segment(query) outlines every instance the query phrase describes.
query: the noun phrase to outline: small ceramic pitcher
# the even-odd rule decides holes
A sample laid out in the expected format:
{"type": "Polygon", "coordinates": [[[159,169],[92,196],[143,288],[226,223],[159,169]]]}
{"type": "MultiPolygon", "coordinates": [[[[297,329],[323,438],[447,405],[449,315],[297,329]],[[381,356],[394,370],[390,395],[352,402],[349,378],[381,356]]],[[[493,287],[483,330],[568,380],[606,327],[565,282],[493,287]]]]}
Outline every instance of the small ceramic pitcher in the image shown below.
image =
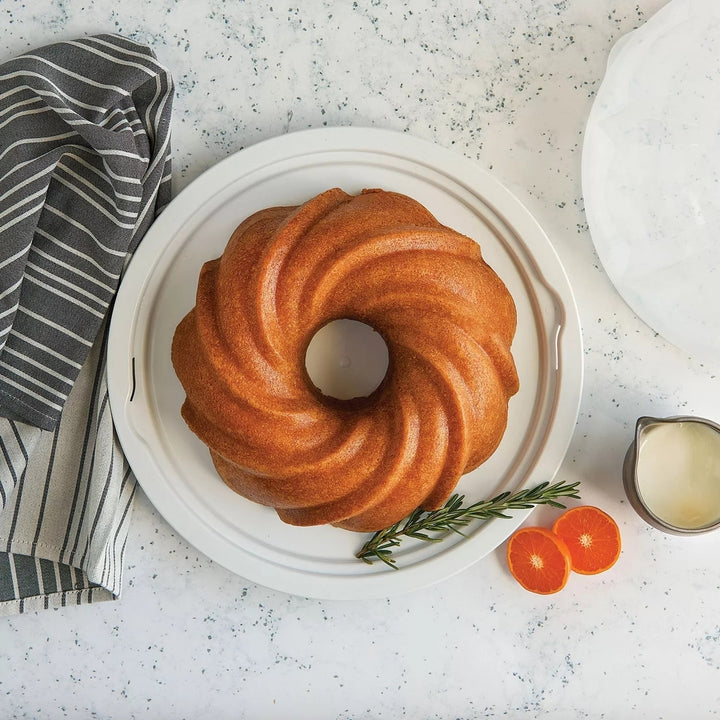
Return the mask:
{"type": "MultiPolygon", "coordinates": [[[[646,438],[647,433],[661,425],[672,423],[697,423],[709,429],[718,434],[718,441],[714,444],[720,462],[720,425],[707,419],[691,416],[677,416],[665,418],[656,418],[644,416],[637,420],[634,440],[630,445],[626,454],[623,467],[623,480],[626,493],[631,504],[636,511],[647,523],[667,533],[679,535],[695,535],[708,532],[720,527],[720,505],[715,519],[692,527],[680,526],[662,517],[651,508],[643,496],[639,479],[638,469],[641,461],[643,442],[646,438]]],[[[677,490],[679,499],[686,490],[679,486],[677,490]]],[[[650,451],[648,447],[645,452],[650,451]]]]}

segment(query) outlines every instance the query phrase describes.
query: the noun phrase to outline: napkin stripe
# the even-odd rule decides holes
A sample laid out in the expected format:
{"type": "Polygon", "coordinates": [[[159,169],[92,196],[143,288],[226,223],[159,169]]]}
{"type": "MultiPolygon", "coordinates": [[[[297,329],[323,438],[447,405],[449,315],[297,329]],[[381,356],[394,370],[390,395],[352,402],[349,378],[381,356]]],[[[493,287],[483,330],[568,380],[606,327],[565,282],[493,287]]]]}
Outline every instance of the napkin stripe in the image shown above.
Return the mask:
{"type": "MultiPolygon", "coordinates": [[[[75,482],[69,520],[61,548],[61,556],[70,558],[71,563],[74,559],[74,551],[68,551],[72,531],[75,526],[76,530],[74,548],[79,540],[78,534],[82,526],[82,521],[86,508],[86,497],[83,502],[78,513],[78,502],[81,492],[85,471],[87,454],[91,443],[94,423],[95,411],[101,384],[104,379],[98,372],[95,376],[89,401],[82,446],[79,449],[79,465],[75,482]]],[[[106,353],[105,337],[103,339],[102,355],[106,353]]],[[[88,474],[92,476],[92,464],[88,474]]]]}
{"type": "Polygon", "coordinates": [[[34,147],[28,148],[22,147],[32,143],[39,145],[47,143],[55,143],[55,147],[61,146],[57,141],[74,137],[77,133],[73,131],[51,136],[41,136],[26,138],[17,141],[6,148],[0,155],[0,161],[4,159],[7,154],[16,149],[22,149],[25,155],[29,153],[35,155],[39,150],[34,147]]]}
{"type": "MultiPolygon", "coordinates": [[[[117,38],[117,44],[113,44],[98,36],[85,38],[89,48],[98,54],[103,54],[93,46],[98,45],[116,53],[119,49],[119,45],[123,44],[121,51],[125,57],[123,58],[108,53],[107,58],[112,60],[118,64],[135,66],[135,63],[126,58],[135,57],[144,60],[139,66],[152,74],[163,69],[161,65],[150,56],[148,56],[145,48],[141,45],[127,38],[117,38]],[[137,52],[124,45],[129,45],[141,48],[142,52],[137,52]]],[[[67,41],[67,44],[78,45],[78,43],[73,41],[67,41]]]]}
{"type": "Polygon", "coordinates": [[[119,557],[124,556],[132,505],[137,486],[130,468],[128,466],[122,481],[120,495],[124,500],[121,516],[114,535],[112,544],[108,543],[105,549],[104,560],[100,583],[103,587],[110,583],[116,572],[119,572],[121,578],[123,569],[122,562],[118,565],[118,554],[111,552],[112,548],[120,548],[119,557]]]}
{"type": "MultiPolygon", "coordinates": [[[[82,48],[85,51],[112,62],[118,65],[137,68],[151,77],[155,75],[155,72],[144,65],[130,60],[119,58],[92,46],[95,44],[102,44],[110,48],[115,47],[107,43],[102,43],[96,39],[92,39],[92,45],[89,41],[83,45],[73,41],[65,41],[64,44],[82,48]]],[[[125,50],[124,52],[128,55],[130,54],[147,59],[147,56],[125,50]]]]}
{"type": "MultiPolygon", "coordinates": [[[[6,433],[0,433],[0,448],[5,464],[5,468],[7,472],[0,473],[0,509],[5,507],[9,495],[11,494],[18,483],[18,475],[15,469],[16,466],[21,466],[21,462],[18,457],[19,453],[19,446],[13,454],[8,447],[11,437],[6,437],[6,433]]],[[[13,424],[9,420],[8,425],[13,424]]]]}
{"type": "Polygon", "coordinates": [[[59,425],[53,433],[53,439],[48,462],[48,467],[45,478],[45,483],[40,504],[38,511],[38,518],[34,535],[31,546],[30,555],[34,556],[36,552],[42,527],[52,475],[52,471],[56,452],[59,435],[59,425]]]}
{"type": "Polygon", "coordinates": [[[108,293],[112,294],[113,290],[111,286],[108,285],[100,279],[91,275],[79,268],[71,265],[57,258],[53,258],[44,251],[34,248],[33,251],[35,255],[50,263],[54,263],[60,266],[68,272],[80,278],[94,286],[100,288],[108,293]]]}
{"type": "MultiPolygon", "coordinates": [[[[92,449],[88,466],[88,474],[83,473],[78,479],[82,478],[82,491],[83,499],[80,508],[80,512],[77,516],[77,525],[73,545],[68,557],[71,563],[75,563],[78,555],[78,548],[81,541],[88,511],[89,494],[92,488],[89,478],[96,474],[96,453],[97,445],[95,444],[92,449]]],[[[99,414],[100,420],[108,408],[106,395],[103,399],[99,414]]]]}
{"type": "MultiPolygon", "coordinates": [[[[87,300],[94,303],[100,307],[106,306],[110,302],[110,297],[100,298],[69,279],[68,278],[75,274],[68,268],[63,267],[64,263],[58,263],[68,275],[64,277],[57,277],[40,265],[29,260],[26,264],[26,277],[32,277],[34,281],[39,283],[43,281],[53,283],[62,286],[75,295],[81,295],[87,300]],[[27,272],[32,270],[32,276],[27,272]]],[[[98,310],[93,308],[82,301],[75,298],[76,302],[95,314],[99,312],[98,310]]],[[[37,260],[35,251],[31,249],[31,256],[37,260]]],[[[54,290],[61,294],[63,294],[56,288],[49,287],[50,290],[54,290]]],[[[104,317],[104,313],[100,313],[100,317],[104,317]]],[[[74,296],[65,296],[71,299],[74,296]]]]}
{"type": "Polygon", "coordinates": [[[27,90],[29,86],[40,97],[49,101],[53,100],[70,102],[79,109],[90,110],[102,113],[107,111],[103,107],[82,102],[62,90],[49,81],[42,73],[30,71],[18,71],[0,76],[0,82],[19,79],[29,81],[21,87],[21,90],[27,90]],[[39,81],[40,85],[47,84],[54,90],[46,90],[39,87],[33,87],[33,80],[39,81]]]}
{"type": "Polygon", "coordinates": [[[9,423],[15,440],[16,440],[18,452],[15,457],[21,464],[15,466],[20,468],[19,472],[16,470],[13,474],[17,481],[17,488],[15,492],[15,496],[18,502],[12,515],[12,521],[10,527],[7,546],[9,551],[11,544],[11,540],[17,524],[19,513],[19,500],[22,498],[25,478],[25,472],[29,458],[29,454],[24,442],[17,424],[11,420],[9,423]]]}
{"type": "Polygon", "coordinates": [[[8,553],[0,555],[0,603],[17,601],[19,613],[25,611],[25,598],[43,597],[42,606],[47,609],[50,604],[50,599],[53,594],[60,593],[59,605],[63,606],[67,605],[68,597],[75,597],[77,605],[83,591],[87,592],[87,601],[92,602],[93,590],[97,593],[100,586],[88,582],[86,575],[80,571],[71,571],[70,566],[57,564],[47,560],[37,560],[28,556],[8,553]],[[58,568],[64,569],[58,573],[58,568]]]}
{"type": "MultiPolygon", "coordinates": [[[[20,118],[32,115],[47,113],[54,111],[50,108],[37,108],[35,109],[25,110],[14,115],[1,123],[0,124],[0,130],[20,118]]],[[[17,104],[16,107],[31,103],[35,104],[40,98],[34,98],[17,104]]],[[[0,118],[4,113],[0,113],[0,118]]]]}
{"type": "Polygon", "coordinates": [[[93,519],[89,536],[86,540],[85,545],[80,562],[81,565],[85,563],[90,546],[89,538],[93,537],[97,528],[101,512],[103,506],[113,477],[113,469],[115,461],[115,455],[114,448],[110,447],[110,460],[103,488],[101,494],[101,498],[96,508],[93,519]]]}
{"type": "MultiPolygon", "coordinates": [[[[26,59],[30,59],[35,60],[42,65],[45,65],[60,73],[77,80],[82,83],[86,83],[95,87],[113,91],[124,96],[129,96],[131,93],[125,88],[116,85],[101,83],[93,80],[88,77],[75,72],[61,66],[41,56],[30,54],[24,54],[15,60],[26,59]]],[[[81,46],[84,52],[88,52],[85,47],[81,46]]]]}
{"type": "MultiPolygon", "coordinates": [[[[104,244],[85,226],[51,205],[46,205],[45,209],[65,222],[73,228],[80,230],[84,235],[92,241],[92,246],[102,251],[110,256],[123,257],[125,253],[114,249],[104,244]]],[[[95,261],[96,266],[107,276],[118,279],[121,273],[116,272],[112,272],[95,261]]],[[[35,234],[44,237],[51,236],[50,232],[40,229],[35,234]]],[[[56,244],[60,241],[55,240],[56,244]]],[[[66,230],[70,231],[70,227],[66,230]]]]}
{"type": "MultiPolygon", "coordinates": [[[[64,174],[69,175],[75,182],[79,183],[102,199],[119,215],[123,215],[127,217],[134,217],[137,211],[132,211],[124,210],[115,202],[111,196],[104,192],[96,185],[83,178],[62,162],[58,162],[57,168],[62,170],[64,174]]],[[[122,195],[118,192],[118,199],[134,203],[140,202],[139,198],[135,198],[131,196],[122,195]]]]}

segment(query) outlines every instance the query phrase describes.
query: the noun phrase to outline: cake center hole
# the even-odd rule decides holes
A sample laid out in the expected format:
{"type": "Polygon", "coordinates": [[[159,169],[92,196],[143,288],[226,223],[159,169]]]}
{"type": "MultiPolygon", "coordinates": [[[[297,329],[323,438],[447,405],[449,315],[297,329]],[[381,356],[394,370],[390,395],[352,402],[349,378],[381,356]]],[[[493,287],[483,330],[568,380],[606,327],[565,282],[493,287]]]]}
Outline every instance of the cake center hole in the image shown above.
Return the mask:
{"type": "Polygon", "coordinates": [[[324,395],[343,400],[369,396],[381,383],[387,372],[389,361],[389,355],[387,346],[381,335],[370,326],[359,321],[348,319],[339,319],[330,322],[318,330],[311,340],[306,352],[305,363],[310,380],[324,395]]]}

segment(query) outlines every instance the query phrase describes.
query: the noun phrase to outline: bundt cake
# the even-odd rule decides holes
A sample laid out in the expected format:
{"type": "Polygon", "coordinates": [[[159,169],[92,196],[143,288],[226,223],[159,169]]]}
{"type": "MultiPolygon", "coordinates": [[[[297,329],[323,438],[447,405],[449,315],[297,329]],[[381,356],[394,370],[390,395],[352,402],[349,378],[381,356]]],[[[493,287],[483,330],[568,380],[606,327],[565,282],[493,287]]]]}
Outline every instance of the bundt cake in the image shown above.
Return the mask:
{"type": "Polygon", "coordinates": [[[298,207],[273,207],[253,214],[235,229],[222,256],[205,264],[200,273],[195,306],[179,324],[172,342],[172,362],[187,396],[181,411],[188,426],[208,447],[217,472],[228,486],[248,499],[275,508],[282,521],[296,525],[332,524],[356,531],[375,531],[398,521],[418,506],[433,510],[445,501],[462,476],[492,455],[505,432],[509,399],[518,389],[518,377],[510,349],[516,326],[516,307],[505,285],[484,261],[478,243],[439,223],[424,206],[403,194],[368,189],[355,197],[333,188],[298,207]],[[330,321],[342,318],[358,320],[379,331],[390,351],[387,376],[369,397],[344,401],[326,397],[312,384],[305,367],[305,352],[315,333],[330,321]]]}

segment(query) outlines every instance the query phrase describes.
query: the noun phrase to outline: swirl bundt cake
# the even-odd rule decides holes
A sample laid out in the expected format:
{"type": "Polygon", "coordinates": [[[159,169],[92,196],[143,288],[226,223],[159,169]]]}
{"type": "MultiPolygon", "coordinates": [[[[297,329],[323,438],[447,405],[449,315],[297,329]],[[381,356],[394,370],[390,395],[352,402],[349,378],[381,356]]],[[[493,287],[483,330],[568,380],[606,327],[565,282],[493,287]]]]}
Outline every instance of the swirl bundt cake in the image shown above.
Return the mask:
{"type": "Polygon", "coordinates": [[[201,270],[195,306],[177,327],[172,344],[172,363],[187,395],[181,412],[189,428],[207,445],[218,473],[228,486],[250,500],[275,508],[283,522],[298,525],[332,524],[356,531],[375,531],[400,520],[418,506],[432,510],[446,501],[462,474],[475,468],[493,453],[505,432],[509,399],[518,389],[518,377],[510,349],[516,326],[516,307],[505,285],[483,259],[477,243],[442,225],[421,204],[402,194],[368,189],[355,197],[333,188],[298,207],[273,207],[253,214],[234,231],[222,256],[205,264],[201,270]],[[388,345],[389,365],[385,378],[371,396],[342,402],[322,395],[307,376],[304,353],[318,329],[339,318],[357,319],[378,331],[388,345]]]}

